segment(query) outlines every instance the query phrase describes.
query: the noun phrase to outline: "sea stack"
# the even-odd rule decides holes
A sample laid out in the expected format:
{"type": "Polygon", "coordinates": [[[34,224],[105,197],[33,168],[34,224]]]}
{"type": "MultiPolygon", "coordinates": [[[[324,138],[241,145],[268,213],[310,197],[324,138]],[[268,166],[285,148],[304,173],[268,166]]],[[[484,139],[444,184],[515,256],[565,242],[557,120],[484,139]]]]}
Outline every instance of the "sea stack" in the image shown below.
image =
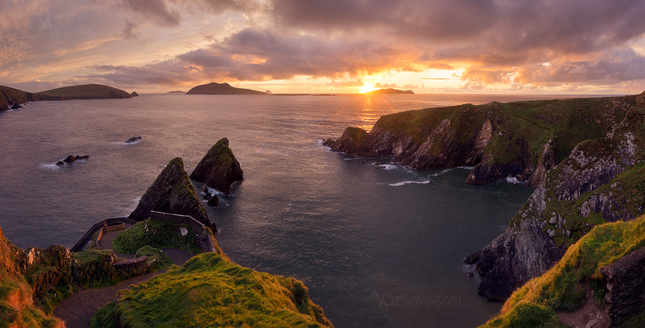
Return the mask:
{"type": "Polygon", "coordinates": [[[193,181],[204,183],[209,187],[220,191],[230,196],[231,186],[235,181],[243,180],[243,172],[231,149],[229,147],[229,142],[227,138],[222,138],[211,148],[197,166],[190,176],[193,181]]]}
{"type": "Polygon", "coordinates": [[[182,159],[178,157],[171,160],[142,197],[137,207],[127,218],[137,221],[141,221],[150,218],[150,210],[177,214],[188,215],[202,223],[208,227],[215,227],[215,224],[211,225],[206,212],[197,196],[185,170],[182,159]]]}

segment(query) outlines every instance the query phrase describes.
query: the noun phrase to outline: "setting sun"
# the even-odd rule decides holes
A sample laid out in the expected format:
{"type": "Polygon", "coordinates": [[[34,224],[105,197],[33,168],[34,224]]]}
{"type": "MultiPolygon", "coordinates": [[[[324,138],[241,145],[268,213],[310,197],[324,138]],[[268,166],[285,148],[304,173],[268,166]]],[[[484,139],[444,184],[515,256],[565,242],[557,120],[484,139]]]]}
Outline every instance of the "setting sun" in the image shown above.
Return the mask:
{"type": "Polygon", "coordinates": [[[361,93],[366,93],[372,91],[377,90],[377,88],[375,88],[373,84],[367,83],[363,83],[365,84],[361,87],[359,89],[361,93]]]}

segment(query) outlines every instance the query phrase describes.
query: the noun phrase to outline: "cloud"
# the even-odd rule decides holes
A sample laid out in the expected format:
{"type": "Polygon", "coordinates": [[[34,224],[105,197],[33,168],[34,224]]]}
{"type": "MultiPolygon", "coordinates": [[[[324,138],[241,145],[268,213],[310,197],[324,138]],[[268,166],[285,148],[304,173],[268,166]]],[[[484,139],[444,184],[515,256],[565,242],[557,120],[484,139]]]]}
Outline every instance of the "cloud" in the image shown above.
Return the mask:
{"type": "Polygon", "coordinates": [[[163,0],[123,0],[120,4],[125,10],[142,15],[143,16],[152,19],[157,25],[172,27],[179,26],[181,21],[181,14],[175,9],[169,9],[165,1],[163,0]]]}
{"type": "Polygon", "coordinates": [[[134,29],[138,27],[138,25],[134,23],[133,23],[126,19],[125,22],[125,26],[120,35],[122,37],[125,39],[130,40],[139,41],[139,33],[134,32],[134,29]]]}

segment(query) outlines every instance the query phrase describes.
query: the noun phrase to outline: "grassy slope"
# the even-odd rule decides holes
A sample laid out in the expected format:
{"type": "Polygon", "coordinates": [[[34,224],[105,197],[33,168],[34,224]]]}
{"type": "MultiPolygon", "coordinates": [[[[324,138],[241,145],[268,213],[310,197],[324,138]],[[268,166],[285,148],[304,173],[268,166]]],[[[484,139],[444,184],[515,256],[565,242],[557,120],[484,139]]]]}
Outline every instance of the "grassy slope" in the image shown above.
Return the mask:
{"type": "Polygon", "coordinates": [[[32,289],[20,272],[20,268],[16,267],[18,262],[17,257],[24,256],[24,252],[13,245],[5,238],[0,228],[0,327],[62,327],[63,323],[58,319],[47,315],[40,309],[35,306],[32,301],[32,289]]]}
{"type": "Polygon", "coordinates": [[[92,327],[107,327],[114,326],[114,313],[120,318],[123,325],[130,327],[278,327],[318,327],[330,324],[324,316],[321,308],[309,301],[307,288],[298,280],[263,273],[242,267],[214,253],[205,253],[193,257],[181,267],[172,267],[168,272],[140,285],[132,287],[121,294],[116,306],[111,305],[99,310],[93,319],[92,327]]]}
{"type": "MultiPolygon", "coordinates": [[[[575,145],[584,140],[602,137],[609,132],[611,123],[620,122],[625,115],[627,107],[636,104],[636,96],[613,98],[586,98],[558,100],[521,101],[501,104],[494,102],[482,105],[465,104],[457,106],[409,111],[382,116],[374,126],[382,131],[389,131],[394,134],[404,133],[420,143],[425,142],[430,134],[439,126],[444,119],[450,119],[452,129],[457,132],[450,137],[463,145],[467,142],[470,135],[480,129],[484,121],[489,118],[498,129],[485,149],[485,153],[492,155],[496,164],[504,164],[519,160],[519,149],[525,146],[534,165],[538,162],[545,144],[552,139],[557,161],[561,161],[568,156],[575,145]],[[607,108],[616,108],[608,112],[607,108]]],[[[430,153],[438,156],[441,152],[441,143],[435,143],[430,153]]]]}
{"type": "Polygon", "coordinates": [[[207,84],[201,85],[191,88],[186,94],[246,94],[261,95],[265,95],[264,92],[248,89],[238,88],[231,86],[227,83],[211,83],[207,84]]]}
{"type": "Polygon", "coordinates": [[[88,84],[86,85],[81,85],[65,87],[44,91],[37,94],[41,94],[75,99],[93,99],[116,98],[132,98],[131,94],[119,89],[104,85],[94,84],[88,84]]]}
{"type": "Polygon", "coordinates": [[[0,86],[0,111],[5,110],[9,107],[8,106],[14,103],[24,103],[28,101],[27,93],[23,92],[23,91],[4,86],[0,86]]]}
{"type": "Polygon", "coordinates": [[[635,220],[628,222],[607,223],[596,227],[572,246],[558,263],[542,276],[533,279],[517,290],[513,294],[506,302],[498,315],[486,323],[483,327],[557,327],[563,325],[556,316],[555,310],[571,311],[583,306],[586,300],[585,293],[585,286],[593,287],[597,303],[602,303],[606,292],[599,269],[604,266],[612,263],[624,256],[645,245],[645,215],[635,220]]]}
{"type": "Polygon", "coordinates": [[[123,254],[134,254],[142,247],[147,245],[157,248],[178,248],[189,252],[193,254],[197,254],[201,252],[198,246],[196,238],[192,233],[192,229],[189,224],[177,224],[151,219],[142,221],[122,232],[113,240],[112,246],[115,252],[123,254]],[[181,235],[180,228],[184,228],[189,232],[184,236],[181,235]]]}

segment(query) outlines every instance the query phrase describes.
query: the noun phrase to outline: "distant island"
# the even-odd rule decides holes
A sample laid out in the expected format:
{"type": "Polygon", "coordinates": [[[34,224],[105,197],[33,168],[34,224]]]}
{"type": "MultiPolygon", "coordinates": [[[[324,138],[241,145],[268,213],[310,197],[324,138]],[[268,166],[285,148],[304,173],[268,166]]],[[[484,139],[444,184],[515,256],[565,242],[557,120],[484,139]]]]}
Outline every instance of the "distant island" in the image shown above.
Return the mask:
{"type": "Polygon", "coordinates": [[[201,85],[191,88],[186,94],[242,94],[262,95],[266,95],[267,93],[259,91],[248,89],[239,88],[233,87],[227,83],[217,83],[213,82],[208,84],[201,85]]]}
{"type": "Polygon", "coordinates": [[[176,91],[172,91],[166,92],[169,94],[185,94],[186,92],[179,90],[174,90],[176,91]]]}
{"type": "Polygon", "coordinates": [[[406,91],[390,88],[386,88],[388,89],[380,89],[364,93],[367,94],[371,95],[374,94],[414,94],[414,92],[410,90],[406,90],[406,91]]]}
{"type": "Polygon", "coordinates": [[[10,109],[16,109],[21,108],[20,105],[32,101],[57,100],[86,99],[98,99],[121,98],[132,98],[136,93],[131,94],[125,91],[105,85],[93,84],[82,85],[65,87],[34,93],[27,92],[5,86],[0,86],[0,112],[10,109]]]}

